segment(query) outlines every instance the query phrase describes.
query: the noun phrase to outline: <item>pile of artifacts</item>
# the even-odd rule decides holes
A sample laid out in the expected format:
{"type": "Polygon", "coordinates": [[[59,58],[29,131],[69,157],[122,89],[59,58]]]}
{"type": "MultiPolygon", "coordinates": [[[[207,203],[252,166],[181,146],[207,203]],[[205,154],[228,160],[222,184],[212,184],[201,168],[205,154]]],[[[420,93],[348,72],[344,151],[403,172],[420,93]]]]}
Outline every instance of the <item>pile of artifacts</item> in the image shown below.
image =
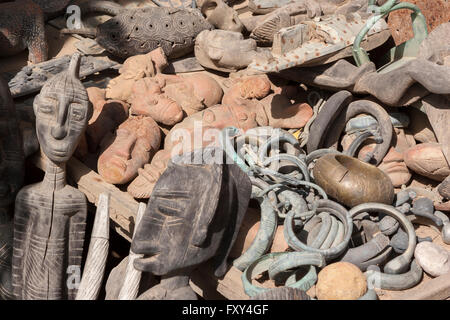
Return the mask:
{"type": "Polygon", "coordinates": [[[342,0],[155,1],[129,7],[112,1],[75,1],[82,17],[101,13],[112,17],[95,26],[83,22],[79,28],[61,27],[61,37],[80,38],[79,52],[60,58],[49,57],[45,25],[63,17],[71,1],[18,0],[0,3],[1,54],[12,56],[28,48],[30,65],[0,81],[0,297],[6,299],[98,299],[101,294],[107,299],[199,299],[191,280],[209,270],[213,278],[225,279],[230,268],[238,270],[240,287],[250,299],[380,299],[386,292],[411,290],[408,298],[449,298],[450,292],[450,10],[448,1],[342,0]],[[92,232],[86,231],[89,191],[78,188],[67,165],[73,157],[98,176],[98,182],[115,187],[138,203],[129,253],[111,272],[105,268],[110,255],[110,208],[116,199],[109,193],[98,194],[92,232]],[[29,184],[25,176],[26,159],[39,158],[45,173],[40,182],[29,184]],[[24,96],[30,105],[18,107],[24,96]],[[419,230],[429,230],[427,237],[419,230]]]}

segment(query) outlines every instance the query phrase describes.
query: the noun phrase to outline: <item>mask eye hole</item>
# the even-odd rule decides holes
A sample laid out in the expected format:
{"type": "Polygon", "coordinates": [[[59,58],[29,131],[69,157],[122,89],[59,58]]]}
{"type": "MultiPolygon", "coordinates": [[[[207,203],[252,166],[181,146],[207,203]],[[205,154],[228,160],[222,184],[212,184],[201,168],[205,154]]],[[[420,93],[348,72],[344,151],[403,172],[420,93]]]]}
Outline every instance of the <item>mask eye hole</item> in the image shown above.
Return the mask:
{"type": "Polygon", "coordinates": [[[72,120],[79,121],[80,121],[84,120],[85,116],[85,114],[84,110],[80,107],[72,107],[71,111],[72,115],[72,120]]]}

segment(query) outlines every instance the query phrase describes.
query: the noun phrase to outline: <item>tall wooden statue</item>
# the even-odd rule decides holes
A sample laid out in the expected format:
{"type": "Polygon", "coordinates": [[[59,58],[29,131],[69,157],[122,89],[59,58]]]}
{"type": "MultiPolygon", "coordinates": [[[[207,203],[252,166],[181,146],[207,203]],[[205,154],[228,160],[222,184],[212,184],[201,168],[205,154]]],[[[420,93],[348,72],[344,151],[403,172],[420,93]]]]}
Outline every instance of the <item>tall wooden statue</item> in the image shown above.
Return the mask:
{"type": "Polygon", "coordinates": [[[84,242],[87,205],[85,195],[66,183],[66,163],[72,155],[76,147],[92,113],[92,108],[86,91],[79,79],[80,54],[74,54],[68,70],[57,75],[48,80],[35,100],[33,105],[36,118],[36,132],[46,164],[45,176],[42,182],[24,187],[17,195],[14,220],[14,237],[12,266],[14,295],[16,299],[74,299],[76,294],[76,284],[67,277],[80,270],[84,242]]]}
{"type": "Polygon", "coordinates": [[[0,299],[12,299],[11,264],[13,236],[13,206],[15,197],[22,185],[24,176],[24,155],[22,147],[22,139],[12,97],[7,83],[0,76],[0,299]]]}

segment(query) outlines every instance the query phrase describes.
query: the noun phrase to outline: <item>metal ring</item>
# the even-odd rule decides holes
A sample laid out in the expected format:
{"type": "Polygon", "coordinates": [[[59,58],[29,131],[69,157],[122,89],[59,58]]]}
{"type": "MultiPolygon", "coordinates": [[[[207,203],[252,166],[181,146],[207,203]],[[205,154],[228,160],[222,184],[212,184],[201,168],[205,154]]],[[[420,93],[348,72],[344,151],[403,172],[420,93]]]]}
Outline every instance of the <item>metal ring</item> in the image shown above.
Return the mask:
{"type": "Polygon", "coordinates": [[[287,242],[290,247],[298,251],[303,251],[314,252],[322,254],[327,260],[335,258],[341,254],[348,246],[352,234],[353,224],[351,217],[345,208],[336,202],[329,200],[319,200],[318,202],[317,212],[329,212],[336,216],[344,224],[344,239],[337,245],[327,249],[314,248],[303,243],[296,236],[293,229],[293,220],[294,216],[292,212],[287,215],[284,224],[284,235],[287,242]]]}

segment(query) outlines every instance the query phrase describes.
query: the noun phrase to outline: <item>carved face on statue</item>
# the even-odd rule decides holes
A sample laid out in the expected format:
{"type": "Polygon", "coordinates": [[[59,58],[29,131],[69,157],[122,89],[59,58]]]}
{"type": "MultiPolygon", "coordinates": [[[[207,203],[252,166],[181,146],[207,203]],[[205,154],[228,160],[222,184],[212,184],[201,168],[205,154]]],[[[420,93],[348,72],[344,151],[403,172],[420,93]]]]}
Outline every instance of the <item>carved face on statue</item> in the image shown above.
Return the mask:
{"type": "Polygon", "coordinates": [[[36,130],[38,139],[42,149],[46,156],[51,160],[57,163],[65,162],[69,160],[73,153],[83,132],[86,128],[88,121],[92,114],[92,105],[90,104],[86,90],[79,79],[79,66],[80,54],[74,54],[71,61],[68,71],[57,75],[46,82],[40,93],[35,99],[33,106],[36,117],[36,130]]]}
{"type": "MultiPolygon", "coordinates": [[[[195,152],[169,161],[168,167],[156,184],[144,216],[136,231],[132,244],[132,250],[136,253],[144,254],[144,258],[135,260],[135,267],[139,270],[149,272],[156,275],[165,275],[179,272],[196,266],[216,256],[218,262],[216,274],[224,273],[224,267],[229,252],[237,234],[248,204],[251,190],[251,184],[249,179],[236,165],[208,164],[184,164],[195,152]]],[[[222,150],[213,148],[196,150],[200,153],[204,150],[222,150]]]]}

